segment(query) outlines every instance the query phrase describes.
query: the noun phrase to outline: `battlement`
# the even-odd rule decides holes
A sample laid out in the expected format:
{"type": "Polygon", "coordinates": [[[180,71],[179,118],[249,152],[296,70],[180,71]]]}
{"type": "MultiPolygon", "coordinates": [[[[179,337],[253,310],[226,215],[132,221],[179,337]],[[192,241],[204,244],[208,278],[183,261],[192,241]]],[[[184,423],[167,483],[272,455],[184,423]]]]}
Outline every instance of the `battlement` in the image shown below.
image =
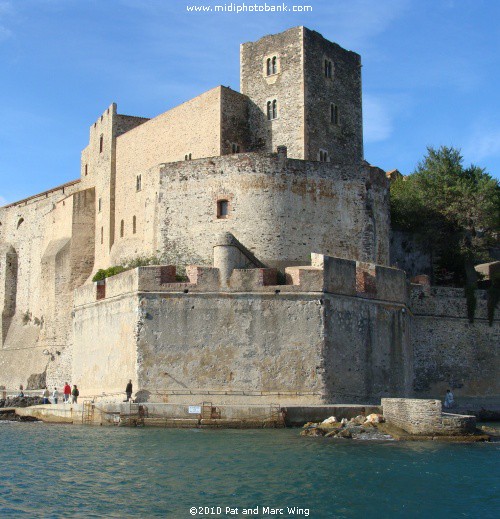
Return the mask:
{"type": "Polygon", "coordinates": [[[380,300],[404,304],[406,300],[406,281],[404,272],[400,270],[373,264],[335,258],[318,254],[312,254],[312,265],[285,267],[285,283],[278,283],[278,270],[274,268],[255,267],[251,268],[236,268],[241,261],[242,252],[235,244],[216,245],[215,261],[218,267],[187,266],[185,280],[176,275],[176,267],[172,265],[139,267],[116,275],[90,285],[85,285],[75,291],[75,307],[135,292],[172,292],[183,293],[216,292],[294,293],[317,292],[380,300]],[[240,256],[234,259],[232,249],[236,249],[240,256]]]}

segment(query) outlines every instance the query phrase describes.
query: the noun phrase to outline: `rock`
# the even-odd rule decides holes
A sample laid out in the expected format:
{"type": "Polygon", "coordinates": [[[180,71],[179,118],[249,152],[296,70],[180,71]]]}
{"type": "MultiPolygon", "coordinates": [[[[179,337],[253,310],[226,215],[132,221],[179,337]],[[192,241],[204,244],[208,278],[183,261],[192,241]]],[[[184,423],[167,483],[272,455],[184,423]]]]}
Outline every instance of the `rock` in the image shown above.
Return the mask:
{"type": "Polygon", "coordinates": [[[308,423],[304,424],[303,428],[306,429],[312,427],[316,427],[318,424],[314,422],[306,422],[308,423]]]}
{"type": "Polygon", "coordinates": [[[366,417],[362,415],[359,415],[349,421],[351,422],[350,423],[358,425],[362,425],[366,421],[366,417]]]}
{"type": "Polygon", "coordinates": [[[500,429],[494,428],[495,427],[485,426],[484,425],[479,427],[480,430],[490,435],[495,436],[500,436],[500,429]]]}
{"type": "Polygon", "coordinates": [[[350,430],[346,428],[345,429],[341,429],[337,434],[336,436],[338,437],[345,438],[352,438],[352,434],[350,430]]]}
{"type": "Polygon", "coordinates": [[[374,413],[372,413],[366,417],[366,422],[373,423],[381,423],[385,422],[383,415],[374,413]]]}
{"type": "Polygon", "coordinates": [[[337,436],[339,431],[338,430],[334,430],[329,432],[325,435],[325,438],[334,437],[336,437],[337,436]]]}
{"type": "Polygon", "coordinates": [[[346,425],[348,422],[349,421],[345,418],[344,417],[341,421],[341,424],[346,425]]]}
{"type": "Polygon", "coordinates": [[[305,429],[299,434],[302,436],[310,436],[314,437],[323,436],[325,435],[325,432],[320,429],[316,427],[311,427],[307,429],[305,429]]]}
{"type": "Polygon", "coordinates": [[[324,420],[321,424],[322,425],[333,423],[338,423],[335,417],[333,416],[330,417],[324,420]]]}

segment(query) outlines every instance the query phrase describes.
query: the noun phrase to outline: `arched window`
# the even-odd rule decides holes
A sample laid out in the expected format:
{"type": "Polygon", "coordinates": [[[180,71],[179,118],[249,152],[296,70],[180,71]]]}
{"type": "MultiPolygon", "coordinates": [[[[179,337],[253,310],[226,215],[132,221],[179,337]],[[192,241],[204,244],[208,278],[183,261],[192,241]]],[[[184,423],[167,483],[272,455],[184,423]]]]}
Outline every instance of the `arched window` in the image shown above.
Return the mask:
{"type": "Polygon", "coordinates": [[[120,229],[120,237],[123,237],[124,235],[124,220],[121,220],[120,229]]]}
{"type": "Polygon", "coordinates": [[[272,119],[272,105],[271,101],[268,101],[267,104],[267,119],[270,120],[272,119]]]}
{"type": "Polygon", "coordinates": [[[272,74],[276,74],[277,72],[277,58],[275,55],[272,59],[272,74]]]}
{"type": "Polygon", "coordinates": [[[103,136],[101,133],[99,147],[99,152],[102,153],[103,151],[103,136]]]}
{"type": "Polygon", "coordinates": [[[24,218],[20,218],[18,221],[17,226],[18,229],[22,224],[24,222],[24,218]]]}
{"type": "Polygon", "coordinates": [[[269,58],[267,59],[266,70],[266,75],[268,76],[272,74],[272,67],[271,58],[269,58]]]}
{"type": "Polygon", "coordinates": [[[276,119],[277,117],[277,101],[275,100],[273,100],[272,105],[272,119],[276,119]]]}
{"type": "Polygon", "coordinates": [[[332,103],[330,105],[330,122],[336,125],[338,125],[339,121],[338,114],[338,106],[332,103]]]}
{"type": "Polygon", "coordinates": [[[133,234],[136,234],[136,217],[134,214],[132,224],[133,231],[133,234]]]}

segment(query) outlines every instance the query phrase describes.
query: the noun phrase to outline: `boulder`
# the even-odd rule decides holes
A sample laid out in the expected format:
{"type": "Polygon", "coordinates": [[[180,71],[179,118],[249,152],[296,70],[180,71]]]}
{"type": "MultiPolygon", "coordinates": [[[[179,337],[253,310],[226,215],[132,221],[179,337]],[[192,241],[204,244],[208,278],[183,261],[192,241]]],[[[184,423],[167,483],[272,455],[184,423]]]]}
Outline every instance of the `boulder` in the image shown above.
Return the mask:
{"type": "Polygon", "coordinates": [[[321,424],[322,425],[333,423],[338,423],[335,417],[333,416],[330,417],[324,420],[323,421],[321,424]]]}
{"type": "Polygon", "coordinates": [[[357,425],[362,425],[366,421],[366,417],[362,415],[359,415],[349,421],[351,422],[350,423],[357,425]]]}
{"type": "Polygon", "coordinates": [[[342,429],[336,434],[336,437],[347,438],[352,438],[352,434],[350,430],[346,428],[342,429]]]}
{"type": "Polygon", "coordinates": [[[372,413],[366,417],[366,422],[373,423],[373,424],[377,423],[381,423],[385,422],[383,415],[374,413],[372,413]]]}
{"type": "Polygon", "coordinates": [[[301,436],[310,436],[314,437],[323,436],[325,435],[325,432],[318,428],[314,427],[309,427],[311,428],[305,429],[301,432],[301,436]]]}

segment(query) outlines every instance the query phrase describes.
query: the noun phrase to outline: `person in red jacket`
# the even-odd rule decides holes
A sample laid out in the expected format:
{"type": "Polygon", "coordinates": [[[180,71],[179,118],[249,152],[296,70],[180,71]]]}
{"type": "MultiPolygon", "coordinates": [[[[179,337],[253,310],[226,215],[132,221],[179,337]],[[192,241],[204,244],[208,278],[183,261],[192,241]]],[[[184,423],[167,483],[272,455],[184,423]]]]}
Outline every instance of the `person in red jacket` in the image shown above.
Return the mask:
{"type": "Polygon", "coordinates": [[[65,381],[64,391],[63,389],[64,399],[64,403],[65,403],[69,402],[69,398],[71,394],[71,388],[67,381],[66,383],[65,381]]]}

